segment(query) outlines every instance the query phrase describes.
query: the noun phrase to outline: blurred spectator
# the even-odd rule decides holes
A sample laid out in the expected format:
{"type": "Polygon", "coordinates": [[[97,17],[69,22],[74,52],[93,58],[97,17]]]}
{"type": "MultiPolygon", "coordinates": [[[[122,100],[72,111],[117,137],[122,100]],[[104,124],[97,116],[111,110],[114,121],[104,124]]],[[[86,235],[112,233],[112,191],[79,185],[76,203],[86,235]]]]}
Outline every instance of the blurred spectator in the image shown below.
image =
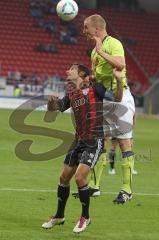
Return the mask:
{"type": "Polygon", "coordinates": [[[21,73],[21,81],[24,83],[27,78],[27,74],[25,73],[21,73]]]}
{"type": "Polygon", "coordinates": [[[57,32],[57,27],[55,23],[53,22],[55,21],[48,21],[44,23],[44,27],[49,33],[53,33],[57,32]]]}
{"type": "Polygon", "coordinates": [[[21,74],[17,69],[14,73],[14,80],[19,83],[21,79],[21,74]]]}
{"type": "Polygon", "coordinates": [[[40,27],[46,30],[47,32],[52,33],[56,33],[57,31],[57,25],[53,22],[55,21],[49,21],[51,20],[46,21],[43,19],[38,20],[38,23],[37,23],[39,27],[40,27]]]}
{"type": "Polygon", "coordinates": [[[37,46],[37,51],[41,52],[52,53],[58,53],[59,52],[58,47],[54,44],[46,44],[42,43],[37,46]]]}
{"type": "Polygon", "coordinates": [[[78,37],[79,33],[77,28],[76,27],[74,23],[69,23],[67,27],[68,29],[68,34],[72,37],[76,37],[74,38],[78,37]]]}
{"type": "Polygon", "coordinates": [[[42,77],[44,83],[48,81],[50,77],[48,73],[44,73],[42,77]]]}
{"type": "Polygon", "coordinates": [[[10,70],[9,72],[8,70],[7,83],[8,84],[13,84],[17,85],[21,80],[21,74],[17,69],[16,71],[10,70]]]}
{"type": "Polygon", "coordinates": [[[32,1],[30,4],[30,13],[32,17],[38,18],[42,18],[43,16],[43,11],[41,7],[39,2],[37,1],[32,1]]]}
{"type": "Polygon", "coordinates": [[[61,80],[61,76],[58,74],[54,74],[51,79],[52,79],[52,81],[56,82],[60,82],[61,80]]]}
{"type": "Polygon", "coordinates": [[[56,45],[52,44],[50,44],[50,48],[49,52],[52,53],[58,53],[59,51],[58,47],[56,45]]]}
{"type": "Polygon", "coordinates": [[[39,19],[37,25],[38,23],[38,26],[44,29],[45,29],[45,23],[44,19],[39,19]]]}
{"type": "Polygon", "coordinates": [[[14,71],[10,70],[9,72],[8,70],[7,83],[10,84],[10,83],[13,84],[14,78],[14,71]]]}
{"type": "Polygon", "coordinates": [[[30,10],[31,16],[35,17],[36,18],[42,18],[44,15],[53,14],[55,13],[55,0],[54,2],[49,0],[32,0],[30,3],[30,10]]]}
{"type": "Polygon", "coordinates": [[[77,39],[74,37],[72,37],[69,35],[70,34],[65,31],[61,31],[60,34],[60,42],[66,44],[76,44],[77,43],[77,39]]]}
{"type": "Polygon", "coordinates": [[[37,85],[38,81],[37,80],[37,73],[35,72],[31,74],[30,79],[32,85],[37,85]]]}
{"type": "Polygon", "coordinates": [[[59,84],[61,80],[61,76],[59,74],[55,74],[51,76],[53,77],[50,78],[50,87],[53,91],[57,91],[59,86],[59,84]]]}
{"type": "Polygon", "coordinates": [[[18,85],[15,85],[13,94],[15,98],[16,97],[20,97],[21,93],[21,91],[18,85]]]}

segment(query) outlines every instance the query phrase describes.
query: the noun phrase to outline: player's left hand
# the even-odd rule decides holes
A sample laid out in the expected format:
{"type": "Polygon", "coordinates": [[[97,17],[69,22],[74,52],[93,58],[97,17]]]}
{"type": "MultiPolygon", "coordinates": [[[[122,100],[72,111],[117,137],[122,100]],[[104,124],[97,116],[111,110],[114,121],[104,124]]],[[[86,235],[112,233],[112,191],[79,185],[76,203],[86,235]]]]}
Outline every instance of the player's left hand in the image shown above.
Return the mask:
{"type": "Polygon", "coordinates": [[[102,44],[102,40],[98,37],[94,36],[94,40],[96,41],[96,49],[97,53],[101,55],[103,52],[102,44]]]}

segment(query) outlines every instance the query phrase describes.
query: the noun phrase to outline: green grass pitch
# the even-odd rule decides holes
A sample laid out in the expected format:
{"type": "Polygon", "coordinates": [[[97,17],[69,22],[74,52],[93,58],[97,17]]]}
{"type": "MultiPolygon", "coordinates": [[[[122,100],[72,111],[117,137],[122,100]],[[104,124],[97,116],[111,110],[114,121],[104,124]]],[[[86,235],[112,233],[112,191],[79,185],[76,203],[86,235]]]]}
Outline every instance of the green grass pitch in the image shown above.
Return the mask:
{"type": "MultiPolygon", "coordinates": [[[[118,160],[116,163],[116,168],[117,174],[114,176],[108,175],[108,164],[106,167],[102,177],[101,186],[102,195],[98,198],[91,199],[90,213],[92,222],[86,231],[78,235],[73,235],[72,230],[78,219],[81,211],[79,201],[70,196],[65,214],[66,220],[64,226],[57,226],[53,229],[45,231],[41,228],[41,224],[52,214],[56,211],[56,190],[61,167],[63,166],[64,155],[56,159],[47,161],[24,161],[17,158],[15,154],[15,147],[18,142],[24,139],[28,139],[35,140],[30,150],[34,153],[42,153],[50,150],[60,144],[60,140],[45,136],[34,136],[21,134],[16,132],[10,128],[9,123],[10,110],[0,110],[0,194],[0,240],[63,240],[77,239],[98,240],[159,240],[159,119],[138,117],[135,132],[135,144],[134,149],[136,153],[136,160],[135,167],[138,171],[138,175],[133,177],[133,189],[134,193],[133,200],[123,205],[113,205],[112,201],[120,189],[121,183],[120,154],[118,150],[118,160]]],[[[65,130],[72,132],[73,130],[69,114],[59,114],[54,123],[43,123],[44,112],[34,112],[26,119],[26,123],[36,125],[43,126],[56,129],[65,130]]],[[[71,191],[77,188],[72,180],[71,191]]]]}

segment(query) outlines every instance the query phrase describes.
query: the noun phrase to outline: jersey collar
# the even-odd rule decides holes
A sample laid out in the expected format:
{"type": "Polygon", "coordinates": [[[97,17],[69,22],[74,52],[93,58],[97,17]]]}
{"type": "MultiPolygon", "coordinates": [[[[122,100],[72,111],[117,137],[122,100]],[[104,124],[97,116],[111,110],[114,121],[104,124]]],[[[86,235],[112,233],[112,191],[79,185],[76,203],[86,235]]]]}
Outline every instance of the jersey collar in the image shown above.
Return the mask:
{"type": "Polygon", "coordinates": [[[109,38],[109,35],[107,35],[103,38],[102,43],[107,39],[108,36],[109,38]]]}

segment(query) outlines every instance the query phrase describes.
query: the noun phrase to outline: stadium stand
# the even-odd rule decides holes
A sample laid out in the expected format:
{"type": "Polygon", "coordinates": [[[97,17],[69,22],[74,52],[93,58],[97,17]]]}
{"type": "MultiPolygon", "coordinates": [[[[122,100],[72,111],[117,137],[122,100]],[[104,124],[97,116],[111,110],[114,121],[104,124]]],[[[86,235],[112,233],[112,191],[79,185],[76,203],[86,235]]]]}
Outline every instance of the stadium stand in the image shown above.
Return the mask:
{"type": "MultiPolygon", "coordinates": [[[[1,30],[0,39],[0,50],[2,70],[2,75],[7,75],[7,73],[10,69],[14,70],[17,69],[21,72],[29,73],[33,72],[54,74],[58,72],[59,74],[64,75],[67,66],[73,62],[77,62],[81,61],[88,64],[89,60],[82,52],[87,50],[87,46],[81,45],[75,46],[77,45],[60,44],[59,39],[55,33],[55,35],[51,35],[44,30],[37,26],[37,22],[30,14],[29,1],[25,0],[24,1],[16,0],[11,1],[7,0],[2,0],[0,3],[0,32],[1,30]],[[56,54],[52,54],[37,52],[35,49],[39,43],[54,44],[60,49],[60,52],[56,54]]],[[[65,27],[61,26],[59,18],[56,16],[52,16],[52,18],[57,24],[59,28],[58,30],[60,31],[65,27]]]]}
{"type": "MultiPolygon", "coordinates": [[[[60,19],[54,14],[47,16],[45,15],[43,19],[52,21],[56,23],[56,30],[54,33],[50,33],[39,26],[40,19],[31,16],[30,2],[27,0],[0,0],[0,53],[1,75],[7,75],[9,71],[18,69],[21,73],[29,74],[34,73],[40,74],[43,73],[53,74],[57,73],[64,77],[66,68],[73,62],[81,62],[90,65],[90,60],[86,53],[89,47],[81,31],[77,38],[77,43],[69,44],[60,43],[59,38],[61,31],[65,31],[67,26],[61,24],[60,19]],[[40,44],[52,44],[57,47],[58,51],[54,53],[41,52],[37,51],[37,46],[40,44]]],[[[137,95],[142,95],[149,86],[150,85],[149,78],[156,74],[159,68],[159,64],[157,60],[159,53],[157,46],[157,36],[159,35],[159,31],[157,27],[157,23],[159,19],[159,15],[145,14],[137,14],[124,11],[116,11],[110,8],[106,8],[106,10],[101,10],[102,15],[106,16],[109,27],[108,31],[111,35],[119,37],[125,44],[126,50],[126,57],[128,73],[128,78],[133,86],[133,92],[137,95]]],[[[74,22],[80,32],[82,28],[82,24],[84,17],[95,12],[91,10],[85,9],[76,18],[74,22]]]]}

